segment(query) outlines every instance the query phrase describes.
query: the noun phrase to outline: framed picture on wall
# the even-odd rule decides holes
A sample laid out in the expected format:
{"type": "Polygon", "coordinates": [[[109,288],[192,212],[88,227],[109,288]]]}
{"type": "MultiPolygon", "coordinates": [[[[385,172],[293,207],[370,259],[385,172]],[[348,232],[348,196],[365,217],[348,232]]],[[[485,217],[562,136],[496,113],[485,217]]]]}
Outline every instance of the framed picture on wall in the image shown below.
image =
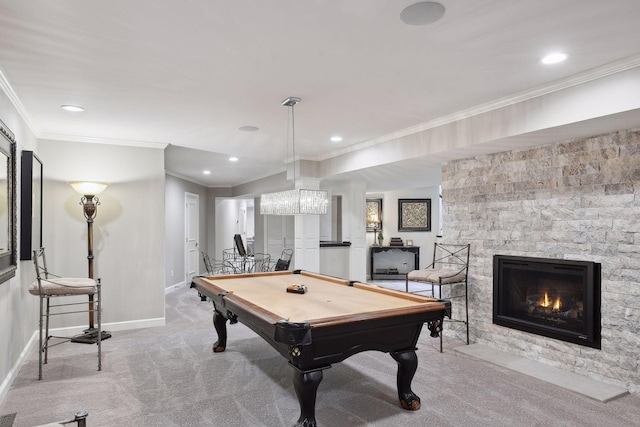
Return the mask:
{"type": "Polygon", "coordinates": [[[20,240],[20,260],[28,260],[32,259],[32,250],[42,247],[42,232],[43,224],[42,220],[43,180],[43,165],[40,159],[31,151],[23,150],[21,157],[21,217],[20,240]]]}
{"type": "Polygon", "coordinates": [[[382,231],[382,199],[366,199],[366,232],[382,231]]]}
{"type": "Polygon", "coordinates": [[[431,199],[398,199],[398,231],[403,231],[426,232],[431,231],[431,199]]]}
{"type": "Polygon", "coordinates": [[[0,284],[7,281],[15,276],[17,268],[17,202],[16,179],[16,143],[15,136],[0,119],[0,155],[0,179],[2,182],[0,189],[0,284]]]}

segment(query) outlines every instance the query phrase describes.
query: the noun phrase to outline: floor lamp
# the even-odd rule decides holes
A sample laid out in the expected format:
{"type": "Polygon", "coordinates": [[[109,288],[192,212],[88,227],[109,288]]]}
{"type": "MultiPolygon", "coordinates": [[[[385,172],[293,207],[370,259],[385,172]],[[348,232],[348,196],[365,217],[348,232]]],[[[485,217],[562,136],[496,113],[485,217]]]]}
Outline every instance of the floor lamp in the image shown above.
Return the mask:
{"type": "MultiPolygon", "coordinates": [[[[97,195],[101,194],[109,184],[101,182],[94,182],[77,181],[68,183],[74,188],[74,190],[82,196],[80,203],[83,207],[83,212],[87,221],[88,233],[88,277],[94,279],[93,266],[93,223],[97,213],[97,207],[100,203],[97,195]]],[[[91,344],[97,342],[98,338],[98,331],[94,324],[94,303],[93,305],[94,296],[90,294],[89,299],[90,306],[89,317],[89,327],[85,330],[83,335],[74,338],[71,342],[87,343],[91,344]]],[[[107,331],[102,331],[100,339],[104,340],[111,337],[111,333],[107,331]]]]}

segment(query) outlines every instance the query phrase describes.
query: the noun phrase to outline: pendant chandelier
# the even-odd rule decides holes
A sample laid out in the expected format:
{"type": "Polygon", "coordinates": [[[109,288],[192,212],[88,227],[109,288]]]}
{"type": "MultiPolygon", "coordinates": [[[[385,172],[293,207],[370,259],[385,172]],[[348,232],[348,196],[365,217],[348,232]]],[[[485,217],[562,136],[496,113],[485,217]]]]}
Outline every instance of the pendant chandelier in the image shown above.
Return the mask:
{"type": "MultiPolygon", "coordinates": [[[[293,169],[293,177],[294,189],[284,191],[262,194],[260,204],[260,213],[263,215],[294,215],[317,214],[326,214],[328,205],[328,192],[321,190],[313,190],[296,188],[296,178],[295,129],[295,121],[294,108],[302,99],[294,97],[289,97],[282,101],[283,106],[289,107],[289,126],[291,130],[293,169]]],[[[287,137],[287,151],[288,147],[288,135],[287,137]]]]}

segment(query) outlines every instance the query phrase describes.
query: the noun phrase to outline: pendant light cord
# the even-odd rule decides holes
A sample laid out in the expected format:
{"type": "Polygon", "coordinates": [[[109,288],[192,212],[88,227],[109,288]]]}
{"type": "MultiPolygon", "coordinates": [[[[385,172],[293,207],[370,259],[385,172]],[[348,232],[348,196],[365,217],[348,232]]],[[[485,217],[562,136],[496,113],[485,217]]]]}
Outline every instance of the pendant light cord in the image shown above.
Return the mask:
{"type": "Polygon", "coordinates": [[[293,166],[293,177],[294,191],[296,187],[296,162],[295,139],[295,115],[294,111],[295,105],[293,105],[289,108],[291,108],[291,124],[292,144],[293,166]]]}
{"type": "Polygon", "coordinates": [[[296,161],[295,138],[295,114],[294,110],[295,106],[302,100],[296,97],[289,97],[282,101],[282,105],[289,107],[290,109],[288,116],[287,126],[286,155],[287,155],[286,159],[289,159],[289,137],[291,134],[292,148],[293,174],[293,178],[294,190],[296,187],[296,161]]]}

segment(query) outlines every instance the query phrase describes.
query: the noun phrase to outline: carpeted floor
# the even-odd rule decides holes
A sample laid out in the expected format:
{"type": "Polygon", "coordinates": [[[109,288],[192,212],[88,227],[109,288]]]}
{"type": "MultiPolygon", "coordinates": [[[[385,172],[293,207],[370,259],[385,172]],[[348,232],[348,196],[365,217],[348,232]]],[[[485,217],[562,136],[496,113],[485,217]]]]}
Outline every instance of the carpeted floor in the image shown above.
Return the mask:
{"type": "MultiPolygon", "coordinates": [[[[69,343],[53,348],[41,382],[37,380],[37,355],[35,350],[21,371],[0,408],[0,415],[17,413],[13,427],[25,427],[70,418],[81,409],[89,411],[88,426],[167,426],[292,426],[299,415],[298,403],[293,390],[291,369],[283,358],[264,341],[242,324],[230,325],[227,352],[213,354],[210,347],[216,336],[211,323],[212,303],[200,301],[195,291],[184,287],[167,294],[167,325],[163,327],[117,332],[103,344],[103,372],[96,372],[95,346],[69,343]]],[[[419,366],[412,388],[422,398],[422,408],[417,412],[404,411],[398,404],[396,386],[396,364],[388,354],[373,352],[360,353],[326,371],[318,392],[316,416],[319,425],[327,427],[356,426],[621,426],[640,425],[640,396],[627,395],[607,403],[601,403],[550,384],[456,352],[451,349],[464,343],[445,339],[445,353],[438,353],[438,340],[423,332],[418,348],[419,366]]]]}

